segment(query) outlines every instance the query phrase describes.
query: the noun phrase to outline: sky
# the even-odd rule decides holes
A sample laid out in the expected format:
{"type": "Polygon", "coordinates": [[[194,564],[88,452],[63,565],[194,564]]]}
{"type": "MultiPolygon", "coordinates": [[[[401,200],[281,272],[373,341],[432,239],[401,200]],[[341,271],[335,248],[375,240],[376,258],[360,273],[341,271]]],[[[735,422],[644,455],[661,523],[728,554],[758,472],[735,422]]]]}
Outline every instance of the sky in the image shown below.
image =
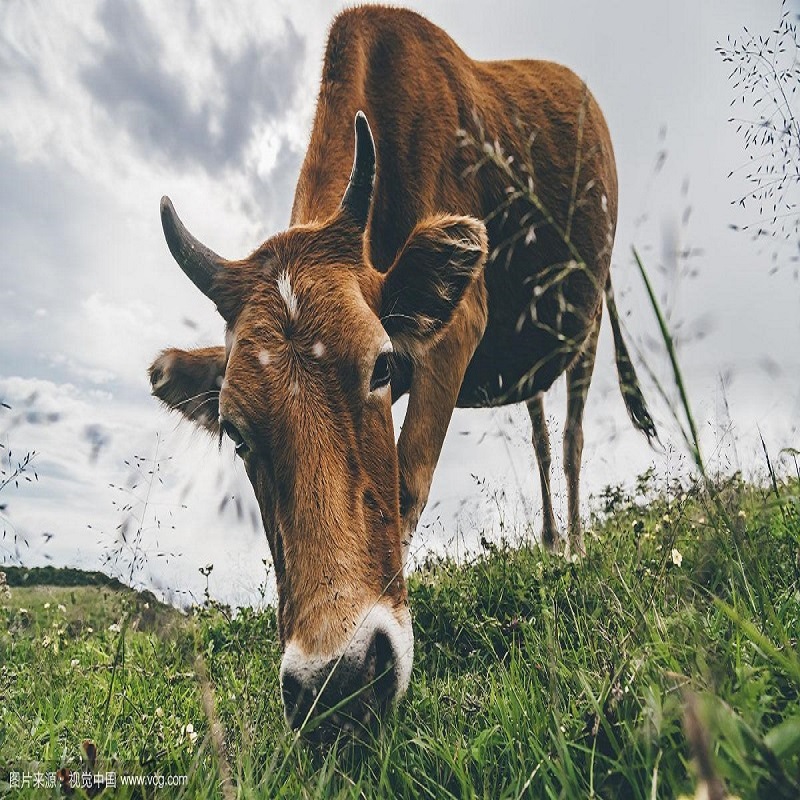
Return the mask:
{"type": "MultiPolygon", "coordinates": [[[[5,469],[35,451],[26,474],[0,490],[0,562],[101,568],[179,604],[202,598],[204,590],[232,604],[257,604],[272,596],[268,550],[249,483],[230,446],[218,444],[161,409],[149,393],[146,368],[162,348],[221,344],[224,326],[210,302],[192,287],[168,255],[158,216],[159,197],[168,193],[191,232],[224,257],[241,257],[288,224],[294,188],[309,135],[327,28],[342,3],[241,0],[223,3],[87,0],[54,3],[7,0],[0,5],[0,392],[0,455],[5,469]],[[214,564],[207,580],[198,569],[214,564]]],[[[471,57],[481,59],[540,58],[563,62],[584,78],[605,112],[614,144],[620,180],[620,214],[612,270],[628,341],[639,359],[641,380],[666,446],[654,452],[628,422],[616,381],[610,333],[605,323],[586,413],[583,494],[586,516],[607,484],[633,485],[637,474],[653,465],[660,481],[689,476],[690,467],[674,416],[674,384],[630,250],[638,248],[669,317],[708,462],[722,472],[764,473],[760,434],[776,462],[789,463],[785,448],[800,448],[800,290],[797,236],[755,239],[741,228],[762,218],[757,207],[732,205],[745,192],[750,154],[730,117],[757,119],[750,95],[740,102],[716,46],[746,29],[767,36],[781,20],[781,0],[546,2],[420,0],[407,4],[444,28],[471,57]]],[[[455,412],[417,540],[416,559],[432,551],[462,555],[473,547],[479,528],[491,536],[528,537],[542,525],[527,411],[518,407],[455,412]]],[[[559,443],[566,402],[562,379],[545,398],[554,451],[553,483],[557,518],[567,516],[559,443]]],[[[789,0],[783,7],[796,20],[800,2],[789,0]]],[[[395,406],[396,429],[402,423],[403,401],[395,406]]],[[[788,202],[800,202],[795,182],[788,202]]]]}

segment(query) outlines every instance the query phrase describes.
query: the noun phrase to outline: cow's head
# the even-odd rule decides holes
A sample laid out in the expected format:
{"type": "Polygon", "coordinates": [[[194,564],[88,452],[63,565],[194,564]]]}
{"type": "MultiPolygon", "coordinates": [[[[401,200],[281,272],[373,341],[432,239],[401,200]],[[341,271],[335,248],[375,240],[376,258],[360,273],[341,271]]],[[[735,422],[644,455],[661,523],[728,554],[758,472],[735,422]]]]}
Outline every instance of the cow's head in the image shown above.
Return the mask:
{"type": "Polygon", "coordinates": [[[473,218],[439,215],[424,220],[415,228],[391,268],[383,274],[372,266],[363,244],[375,172],[375,148],[365,116],[356,116],[356,155],[350,181],[339,208],[325,222],[296,226],[267,240],[247,259],[227,262],[194,239],[179,221],[168,198],[162,199],[161,216],[167,243],[179,266],[214,303],[227,324],[225,348],[163,351],[149,370],[154,395],[201,426],[231,439],[253,485],[274,562],[278,593],[278,618],[282,647],[281,683],[287,719],[295,729],[311,719],[327,719],[330,731],[360,723],[406,691],[413,658],[413,637],[403,572],[398,467],[391,412],[392,353],[421,358],[447,324],[466,289],[484,263],[487,245],[484,225],[473,218]]]}

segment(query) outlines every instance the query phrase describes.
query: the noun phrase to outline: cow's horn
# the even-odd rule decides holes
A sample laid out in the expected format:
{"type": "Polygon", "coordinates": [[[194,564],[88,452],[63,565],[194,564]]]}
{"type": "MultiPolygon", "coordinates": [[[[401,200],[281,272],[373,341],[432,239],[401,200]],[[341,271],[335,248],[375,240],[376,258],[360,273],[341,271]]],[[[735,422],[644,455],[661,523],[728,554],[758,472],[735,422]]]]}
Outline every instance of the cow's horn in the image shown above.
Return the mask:
{"type": "Polygon", "coordinates": [[[177,215],[169,198],[165,196],[161,198],[160,209],[163,231],[170,251],[179,266],[198,288],[207,296],[211,296],[215,275],[225,266],[226,261],[201,243],[190,234],[177,215]]]}
{"type": "Polygon", "coordinates": [[[345,192],[341,202],[342,208],[347,210],[363,230],[366,226],[371,200],[375,176],[375,165],[376,161],[374,140],[366,116],[362,111],[358,111],[355,117],[355,151],[352,172],[345,192]]]}

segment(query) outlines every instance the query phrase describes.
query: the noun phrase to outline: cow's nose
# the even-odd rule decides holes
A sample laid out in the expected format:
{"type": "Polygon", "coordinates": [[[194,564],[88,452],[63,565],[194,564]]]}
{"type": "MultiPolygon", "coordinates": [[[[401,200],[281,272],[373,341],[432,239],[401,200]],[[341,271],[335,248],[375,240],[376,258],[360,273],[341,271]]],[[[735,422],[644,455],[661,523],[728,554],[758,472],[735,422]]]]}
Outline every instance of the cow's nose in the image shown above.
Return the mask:
{"type": "Polygon", "coordinates": [[[286,716],[293,728],[298,728],[307,716],[311,706],[311,693],[305,690],[301,681],[292,672],[286,671],[282,677],[281,682],[282,697],[286,716]],[[306,707],[304,712],[303,703],[306,707]]]}
{"type": "Polygon", "coordinates": [[[341,732],[359,732],[366,729],[372,720],[378,717],[398,692],[397,660],[390,637],[379,629],[373,634],[367,648],[346,649],[338,658],[324,659],[309,657],[304,658],[287,648],[281,672],[281,688],[286,718],[291,727],[315,739],[327,739],[341,732]]]}

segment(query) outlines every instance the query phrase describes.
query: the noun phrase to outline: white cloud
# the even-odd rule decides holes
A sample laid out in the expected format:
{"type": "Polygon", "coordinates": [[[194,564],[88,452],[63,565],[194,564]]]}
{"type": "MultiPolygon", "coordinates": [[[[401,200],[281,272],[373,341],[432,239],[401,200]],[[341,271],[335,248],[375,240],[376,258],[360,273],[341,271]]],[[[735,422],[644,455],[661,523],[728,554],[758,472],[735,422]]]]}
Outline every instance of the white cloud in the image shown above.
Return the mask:
{"type": "Polygon", "coordinates": [[[74,324],[81,329],[71,347],[79,352],[81,361],[95,365],[115,377],[123,377],[128,383],[143,385],[147,366],[151,363],[155,354],[167,338],[168,327],[155,319],[152,305],[136,299],[126,303],[114,303],[99,292],[90,295],[82,304],[75,317],[74,324]]]}

